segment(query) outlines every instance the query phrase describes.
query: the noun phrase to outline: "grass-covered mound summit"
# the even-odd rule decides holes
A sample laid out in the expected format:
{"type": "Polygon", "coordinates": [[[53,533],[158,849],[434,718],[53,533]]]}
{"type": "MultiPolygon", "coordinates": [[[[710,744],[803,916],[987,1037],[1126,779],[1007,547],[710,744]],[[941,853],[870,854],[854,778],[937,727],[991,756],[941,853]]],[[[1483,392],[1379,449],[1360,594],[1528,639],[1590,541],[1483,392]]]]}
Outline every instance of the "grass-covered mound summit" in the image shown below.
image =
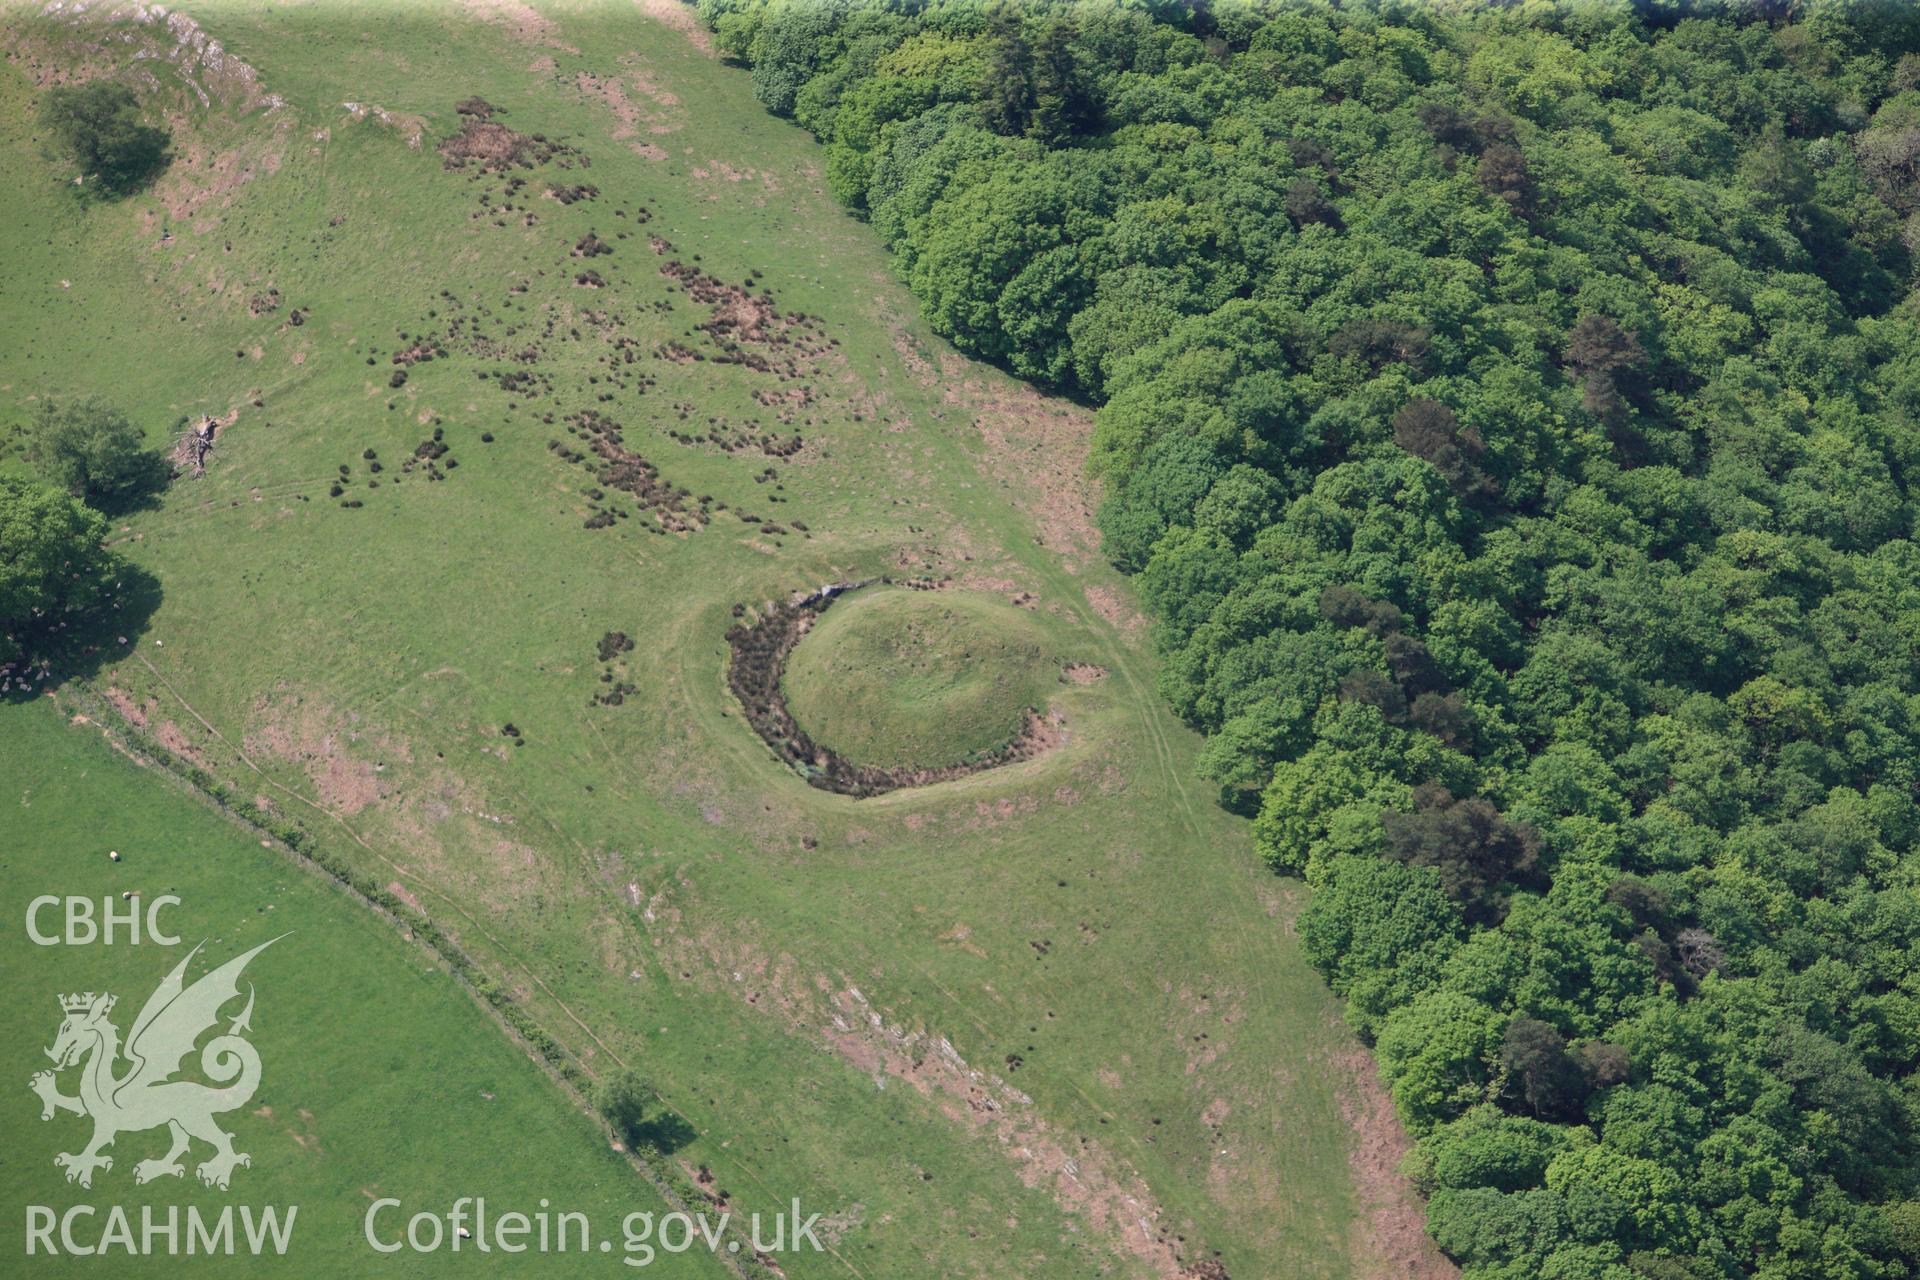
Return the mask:
{"type": "Polygon", "coordinates": [[[1033,619],[1020,608],[993,597],[954,590],[930,591],[875,587],[849,595],[824,614],[797,645],[786,665],[783,687],[793,718],[817,742],[857,765],[933,768],[966,762],[1006,745],[1022,732],[1031,710],[1043,707],[1048,688],[1057,685],[1059,668],[1033,619]]]}

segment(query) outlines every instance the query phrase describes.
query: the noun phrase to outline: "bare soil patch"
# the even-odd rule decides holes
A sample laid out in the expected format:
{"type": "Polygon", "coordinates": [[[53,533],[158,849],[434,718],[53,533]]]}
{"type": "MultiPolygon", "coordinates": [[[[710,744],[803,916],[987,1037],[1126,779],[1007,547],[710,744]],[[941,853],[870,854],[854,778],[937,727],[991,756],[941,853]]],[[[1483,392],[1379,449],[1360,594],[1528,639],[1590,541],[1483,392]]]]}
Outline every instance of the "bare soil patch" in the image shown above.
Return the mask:
{"type": "MultiPolygon", "coordinates": [[[[1068,567],[1093,557],[1100,541],[1093,525],[1094,492],[1086,473],[1093,418],[1085,409],[1049,400],[1024,383],[997,380],[990,388],[985,376],[951,353],[942,353],[940,374],[945,402],[972,413],[985,448],[985,461],[991,473],[1006,484],[1015,502],[1036,521],[1040,543],[1060,553],[1068,567]]],[[[911,338],[903,332],[896,335],[894,347],[917,377],[922,377],[911,338]]]]}
{"type": "Polygon", "coordinates": [[[203,769],[207,763],[206,757],[180,727],[172,720],[161,721],[155,732],[155,737],[169,752],[203,769]]]}
{"type": "Polygon", "coordinates": [[[449,171],[458,171],[476,165],[481,173],[499,173],[515,168],[532,168],[559,155],[570,153],[572,149],[538,135],[524,135],[496,122],[467,116],[459,131],[442,141],[437,148],[449,171]]]}
{"type": "Polygon", "coordinates": [[[581,51],[559,39],[557,25],[520,0],[466,0],[464,7],[469,13],[489,23],[503,28],[517,40],[577,55],[581,51]]]}
{"type": "Polygon", "coordinates": [[[1031,1098],[998,1077],[971,1066],[945,1037],[899,1028],[874,1009],[857,987],[848,986],[829,995],[828,1024],[815,1029],[835,1053],[864,1070],[898,1079],[933,1101],[950,1120],[991,1137],[1014,1163],[1024,1185],[1045,1191],[1064,1209],[1166,1280],[1207,1276],[1210,1260],[1190,1258],[1192,1228],[1176,1229],[1137,1172],[1098,1141],[1084,1137],[1074,1140],[1059,1134],[1036,1111],[1031,1098]]]}
{"type": "Polygon", "coordinates": [[[335,755],[309,765],[309,772],[323,805],[343,816],[350,816],[381,800],[384,794],[372,765],[364,761],[335,755]]]}
{"type": "Polygon", "coordinates": [[[1438,1249],[1426,1232],[1424,1209],[1414,1189],[1399,1172],[1411,1145],[1370,1056],[1356,1047],[1335,1063],[1343,1079],[1340,1107],[1354,1138],[1348,1158],[1360,1214],[1353,1220],[1354,1256],[1363,1261],[1363,1275],[1388,1280],[1457,1280],[1460,1271],[1438,1249]]]}
{"type": "Polygon", "coordinates": [[[693,8],[676,0],[637,0],[638,6],[645,16],[679,32],[699,51],[709,57],[716,56],[711,36],[702,24],[693,8]]]}
{"type": "MultiPolygon", "coordinates": [[[[625,76],[605,76],[586,71],[576,73],[574,84],[582,96],[599,101],[607,107],[616,120],[610,136],[619,141],[629,141],[632,149],[644,155],[659,148],[650,143],[630,141],[643,133],[657,136],[677,131],[684,121],[684,112],[679,109],[679,97],[664,88],[646,71],[636,70],[625,76]]],[[[635,60],[630,56],[621,61],[630,64],[635,60]]]]}
{"type": "Polygon", "coordinates": [[[934,366],[911,336],[903,329],[894,329],[891,338],[891,345],[910,375],[922,386],[931,386],[936,380],[934,366]]]}
{"type": "Polygon", "coordinates": [[[182,139],[174,158],[152,191],[176,221],[192,221],[211,210],[229,206],[238,190],[256,178],[277,172],[283,161],[288,136],[281,130],[264,130],[251,135],[236,146],[223,149],[209,145],[176,125],[175,137],[182,139]]]}
{"type": "Polygon", "coordinates": [[[106,698],[121,716],[136,728],[144,729],[147,725],[152,704],[143,705],[135,701],[130,693],[114,685],[109,685],[105,691],[106,698]]]}
{"type": "Polygon", "coordinates": [[[416,114],[392,112],[373,104],[348,102],[343,106],[356,120],[370,118],[399,132],[410,148],[418,149],[422,144],[427,126],[425,118],[416,114]]]}
{"type": "Polygon", "coordinates": [[[1085,595],[1092,608],[1103,618],[1127,636],[1135,635],[1147,626],[1147,619],[1123,600],[1117,592],[1106,586],[1095,585],[1085,588],[1085,595]]]}
{"type": "Polygon", "coordinates": [[[770,193],[777,193],[781,188],[778,178],[771,173],[750,168],[741,169],[722,161],[710,161],[694,168],[691,172],[693,177],[703,180],[717,180],[732,184],[755,182],[770,193]]]}
{"type": "Polygon", "coordinates": [[[279,689],[254,701],[242,741],[243,751],[256,758],[271,758],[298,765],[307,774],[323,806],[345,817],[383,801],[387,793],[380,780],[381,765],[387,761],[406,762],[412,755],[404,742],[383,731],[360,726],[357,715],[340,716],[325,704],[303,698],[288,689],[279,689]]]}
{"type": "MultiPolygon", "coordinates": [[[[970,1064],[949,1039],[932,1030],[902,1028],[847,979],[807,973],[791,954],[769,955],[756,934],[695,929],[679,906],[661,905],[690,888],[684,878],[650,898],[642,917],[655,944],[677,970],[785,1022],[795,1032],[819,1044],[877,1082],[898,1081],[910,1087],[958,1129],[992,1143],[1014,1167],[1023,1184],[1043,1192],[1109,1246],[1143,1263],[1159,1280],[1223,1280],[1226,1274],[1201,1246],[1195,1224],[1173,1218],[1128,1160],[1094,1137],[1063,1133],[1039,1113],[1033,1099],[1001,1077],[970,1064]]],[[[965,926],[957,926],[947,937],[965,943],[965,926]]]]}

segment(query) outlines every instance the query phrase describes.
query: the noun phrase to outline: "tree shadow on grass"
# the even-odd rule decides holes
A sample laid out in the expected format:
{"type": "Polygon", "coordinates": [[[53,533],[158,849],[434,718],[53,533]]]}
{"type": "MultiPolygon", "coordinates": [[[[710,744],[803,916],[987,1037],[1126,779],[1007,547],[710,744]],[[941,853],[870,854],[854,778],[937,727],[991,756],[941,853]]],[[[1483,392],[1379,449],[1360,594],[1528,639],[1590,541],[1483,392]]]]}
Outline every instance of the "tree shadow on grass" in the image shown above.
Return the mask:
{"type": "Polygon", "coordinates": [[[104,669],[130,656],[145,634],[163,596],[159,579],[144,569],[123,562],[115,566],[116,592],[99,610],[61,625],[40,628],[25,638],[26,657],[10,670],[11,687],[0,693],[0,703],[19,703],[51,692],[71,681],[92,679],[104,669]]]}
{"type": "Polygon", "coordinates": [[[87,495],[87,504],[110,519],[118,519],[134,513],[152,510],[160,506],[160,499],[173,477],[172,465],[166,456],[158,450],[145,450],[131,464],[128,478],[112,492],[87,495]]]}
{"type": "Polygon", "coordinates": [[[175,158],[169,147],[135,170],[122,174],[107,175],[97,172],[75,187],[75,194],[82,208],[109,206],[150,190],[170,168],[175,158]]]}
{"type": "Polygon", "coordinates": [[[690,1143],[699,1135],[686,1120],[672,1113],[662,1112],[634,1127],[630,1134],[634,1148],[646,1148],[664,1156],[673,1154],[690,1143]]]}

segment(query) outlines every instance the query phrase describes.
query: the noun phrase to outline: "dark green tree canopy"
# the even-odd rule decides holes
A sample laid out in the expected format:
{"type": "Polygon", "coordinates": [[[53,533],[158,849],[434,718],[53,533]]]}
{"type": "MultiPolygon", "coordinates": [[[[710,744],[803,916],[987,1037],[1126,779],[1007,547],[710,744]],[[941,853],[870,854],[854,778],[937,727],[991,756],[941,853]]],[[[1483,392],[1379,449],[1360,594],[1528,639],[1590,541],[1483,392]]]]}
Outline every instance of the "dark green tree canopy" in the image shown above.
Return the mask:
{"type": "Polygon", "coordinates": [[[40,106],[41,121],[69,161],[77,165],[81,175],[110,195],[126,194],[148,183],[168,162],[169,133],[143,123],[137,99],[129,87],[110,81],[93,81],[79,86],[59,86],[46,91],[40,106]]]}
{"type": "Polygon", "coordinates": [[[657,1095],[648,1081],[635,1070],[625,1069],[610,1076],[600,1085],[595,1098],[595,1104],[621,1141],[631,1148],[641,1140],[650,1110],[657,1101],[657,1095]]]}
{"type": "Polygon", "coordinates": [[[115,596],[117,563],[102,546],[107,530],[104,518],[67,495],[17,475],[0,473],[0,663],[12,662],[24,656],[40,656],[70,628],[84,622],[115,596]]]}
{"type": "Polygon", "coordinates": [[[26,437],[31,457],[47,478],[76,496],[112,500],[155,486],[164,479],[165,463],[145,445],[142,434],[122,412],[97,396],[63,399],[45,399],[38,405],[26,437]]]}
{"type": "Polygon", "coordinates": [[[1274,866],[1314,887],[1301,938],[1366,1037],[1419,1144],[1434,1236],[1475,1278],[1877,1280],[1920,1273],[1920,495],[1920,6],[1884,0],[1463,5],[1253,0],[1233,4],[699,0],[729,49],[753,62],[761,97],[822,137],[836,190],[885,237],[933,324],[963,349],[1100,404],[1093,445],[1106,546],[1155,616],[1162,691],[1207,741],[1198,764],[1274,866]]]}

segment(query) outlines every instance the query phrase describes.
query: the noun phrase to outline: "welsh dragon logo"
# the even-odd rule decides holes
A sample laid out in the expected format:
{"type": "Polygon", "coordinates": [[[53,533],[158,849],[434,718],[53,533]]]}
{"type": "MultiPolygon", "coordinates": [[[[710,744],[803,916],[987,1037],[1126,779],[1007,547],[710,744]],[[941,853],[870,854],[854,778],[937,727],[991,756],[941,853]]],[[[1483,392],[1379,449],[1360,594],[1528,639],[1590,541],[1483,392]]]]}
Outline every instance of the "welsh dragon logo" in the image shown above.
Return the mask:
{"type": "Polygon", "coordinates": [[[196,947],[160,983],[140,1011],[122,1048],[118,1029],[109,1019],[117,997],[89,992],[60,998],[65,1018],[48,1053],[55,1069],[37,1072],[28,1083],[43,1102],[42,1121],[62,1110],[93,1119],[93,1136],[81,1152],[57,1154],[53,1162],[65,1170],[67,1180],[89,1188],[95,1169],[112,1170],[112,1158],[101,1153],[121,1134],[168,1126],[172,1145],[163,1157],[138,1161],[133,1170],[136,1184],[185,1173],[181,1160],[195,1138],[214,1147],[213,1156],[196,1167],[201,1182],[225,1190],[235,1167],[251,1163],[249,1155],[234,1150],[232,1136],[215,1124],[213,1116],[239,1108],[254,1096],[262,1072],[258,1052],[240,1033],[249,1030],[254,1001],[250,983],[245,1008],[200,1051],[200,1071],[219,1087],[173,1078],[204,1032],[218,1024],[220,1009],[239,996],[238,979],[246,964],[278,938],[251,949],[187,986],[184,972],[201,947],[196,947]],[[77,1097],[59,1093],[55,1073],[82,1063],[77,1097]],[[121,1058],[132,1065],[116,1075],[121,1058]]]}

